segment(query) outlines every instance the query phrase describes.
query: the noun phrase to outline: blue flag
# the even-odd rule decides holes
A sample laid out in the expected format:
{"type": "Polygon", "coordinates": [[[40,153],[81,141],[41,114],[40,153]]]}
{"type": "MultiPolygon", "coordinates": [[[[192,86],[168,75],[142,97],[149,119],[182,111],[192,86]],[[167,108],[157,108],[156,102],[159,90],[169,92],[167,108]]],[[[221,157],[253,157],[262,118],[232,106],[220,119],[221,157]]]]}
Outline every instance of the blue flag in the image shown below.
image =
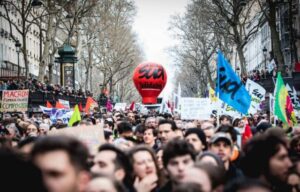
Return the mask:
{"type": "Polygon", "coordinates": [[[240,79],[235,73],[228,62],[223,55],[220,50],[218,53],[217,68],[217,77],[216,90],[216,94],[217,96],[219,92],[219,98],[229,105],[231,106],[238,111],[244,114],[247,114],[251,101],[251,97],[243,84],[240,79]]]}

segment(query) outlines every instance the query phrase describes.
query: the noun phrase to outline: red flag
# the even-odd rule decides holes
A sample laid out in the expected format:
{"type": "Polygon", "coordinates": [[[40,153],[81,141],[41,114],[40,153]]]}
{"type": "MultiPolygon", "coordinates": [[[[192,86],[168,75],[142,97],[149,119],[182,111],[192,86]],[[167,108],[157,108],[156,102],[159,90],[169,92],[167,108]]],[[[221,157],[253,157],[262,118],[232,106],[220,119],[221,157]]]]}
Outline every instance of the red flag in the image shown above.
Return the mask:
{"type": "Polygon", "coordinates": [[[98,106],[97,102],[91,97],[88,97],[87,100],[85,108],[85,110],[84,110],[86,114],[88,114],[91,107],[94,106],[98,106]]]}
{"type": "Polygon", "coordinates": [[[49,101],[46,101],[46,107],[49,108],[53,108],[53,107],[49,101]]]}
{"type": "Polygon", "coordinates": [[[171,105],[168,99],[167,104],[168,108],[170,108],[171,110],[171,105]]]}
{"type": "Polygon", "coordinates": [[[245,126],[245,130],[242,136],[242,145],[244,145],[248,140],[252,138],[253,135],[252,134],[251,128],[250,128],[249,124],[246,124],[245,126]]]}
{"type": "Polygon", "coordinates": [[[79,106],[79,111],[82,112],[83,110],[82,103],[80,101],[78,108],[79,106]]]}
{"type": "Polygon", "coordinates": [[[56,101],[56,103],[55,108],[60,109],[65,109],[65,106],[63,105],[58,101],[56,101]]]}
{"type": "Polygon", "coordinates": [[[133,101],[130,106],[129,109],[129,110],[134,111],[135,107],[135,102],[133,101]]]}

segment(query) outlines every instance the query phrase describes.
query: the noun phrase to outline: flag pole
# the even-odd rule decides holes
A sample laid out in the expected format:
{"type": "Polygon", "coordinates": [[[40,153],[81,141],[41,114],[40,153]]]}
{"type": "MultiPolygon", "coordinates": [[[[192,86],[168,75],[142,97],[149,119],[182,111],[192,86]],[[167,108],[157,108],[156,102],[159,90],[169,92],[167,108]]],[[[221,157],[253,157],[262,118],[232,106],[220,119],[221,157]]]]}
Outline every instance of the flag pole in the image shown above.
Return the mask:
{"type": "MultiPolygon", "coordinates": [[[[220,79],[219,76],[220,74],[218,70],[219,65],[218,67],[218,65],[220,50],[218,51],[217,60],[217,87],[218,85],[217,89],[218,87],[217,91],[218,90],[217,95],[218,101],[219,99],[220,85],[220,81],[219,83],[220,79]]],[[[217,129],[220,125],[220,120],[219,122],[220,117],[220,113],[219,115],[220,111],[219,107],[218,105],[217,112],[217,129]]]]}

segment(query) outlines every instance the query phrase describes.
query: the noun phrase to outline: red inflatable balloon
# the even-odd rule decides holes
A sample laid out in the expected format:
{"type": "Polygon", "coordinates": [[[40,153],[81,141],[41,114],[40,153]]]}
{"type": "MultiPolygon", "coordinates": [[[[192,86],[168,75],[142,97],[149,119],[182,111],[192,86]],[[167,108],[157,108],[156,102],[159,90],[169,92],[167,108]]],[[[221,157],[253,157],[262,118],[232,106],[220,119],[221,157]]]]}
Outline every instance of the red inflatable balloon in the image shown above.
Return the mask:
{"type": "Polygon", "coordinates": [[[165,86],[167,81],[167,75],[165,70],[162,65],[155,63],[149,62],[145,62],[147,63],[142,63],[137,66],[134,71],[133,78],[134,83],[137,89],[142,97],[142,102],[145,104],[154,104],[157,102],[157,98],[165,86]]]}

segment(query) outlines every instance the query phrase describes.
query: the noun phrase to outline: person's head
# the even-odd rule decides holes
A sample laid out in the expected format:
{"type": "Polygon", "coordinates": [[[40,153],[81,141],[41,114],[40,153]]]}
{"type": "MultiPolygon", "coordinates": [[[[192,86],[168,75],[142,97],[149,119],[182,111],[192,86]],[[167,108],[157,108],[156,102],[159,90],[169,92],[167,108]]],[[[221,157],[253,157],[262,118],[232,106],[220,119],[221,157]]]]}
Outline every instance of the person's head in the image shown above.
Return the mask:
{"type": "Polygon", "coordinates": [[[128,120],[131,124],[134,124],[136,120],[135,118],[135,114],[132,112],[130,112],[127,114],[128,120]]]}
{"type": "Polygon", "coordinates": [[[145,126],[142,124],[138,124],[140,125],[137,125],[135,129],[134,134],[138,143],[142,143],[143,142],[143,138],[145,129],[145,126]]]}
{"type": "Polygon", "coordinates": [[[211,192],[212,188],[211,181],[209,176],[206,171],[201,168],[197,166],[192,166],[188,168],[187,167],[187,172],[186,176],[182,179],[182,183],[196,183],[201,186],[203,192],[211,192]]]}
{"type": "Polygon", "coordinates": [[[222,162],[220,159],[221,164],[218,166],[211,164],[211,162],[199,161],[195,163],[195,167],[201,169],[207,173],[209,177],[211,182],[211,186],[212,190],[210,191],[222,191],[224,185],[226,180],[226,172],[224,167],[222,164],[221,166],[222,162]]]}
{"type": "Polygon", "coordinates": [[[26,128],[25,134],[27,135],[25,136],[38,136],[39,135],[39,131],[36,125],[34,124],[29,124],[26,128]]]}
{"type": "Polygon", "coordinates": [[[130,168],[131,170],[131,165],[127,156],[123,151],[111,144],[104,144],[99,147],[98,153],[95,156],[93,162],[94,164],[91,169],[91,172],[95,174],[101,174],[110,176],[115,178],[116,180],[125,182],[126,177],[128,177],[129,173],[130,168]]]}
{"type": "Polygon", "coordinates": [[[18,143],[18,148],[21,153],[22,154],[26,157],[29,156],[29,155],[31,152],[35,142],[37,139],[37,137],[28,137],[22,140],[18,143]]]}
{"type": "Polygon", "coordinates": [[[14,151],[2,148],[0,148],[0,165],[1,191],[8,191],[15,192],[19,191],[42,192],[46,192],[48,191],[45,186],[43,180],[41,170],[31,162],[23,159],[22,156],[14,151]]]}
{"type": "Polygon", "coordinates": [[[214,123],[208,122],[210,121],[206,121],[201,124],[201,129],[204,131],[206,138],[207,143],[209,143],[211,138],[215,133],[215,128],[213,124],[214,123]]]}
{"type": "Polygon", "coordinates": [[[224,192],[271,192],[271,191],[266,184],[260,181],[255,179],[254,179],[241,178],[237,179],[232,182],[228,183],[228,185],[224,187],[224,192]]]}
{"type": "Polygon", "coordinates": [[[105,120],[104,123],[104,127],[105,129],[114,130],[114,123],[111,121],[105,120]]]}
{"type": "Polygon", "coordinates": [[[145,130],[144,128],[143,136],[143,140],[145,144],[151,147],[155,144],[155,141],[157,137],[157,130],[152,128],[146,128],[145,130]]]}
{"type": "Polygon", "coordinates": [[[290,142],[290,148],[291,152],[296,154],[299,155],[300,155],[300,135],[297,135],[293,137],[290,142]]]}
{"type": "Polygon", "coordinates": [[[163,149],[161,148],[159,148],[156,153],[157,162],[158,164],[159,170],[163,170],[164,166],[163,165],[162,155],[163,157],[163,149]]]}
{"type": "Polygon", "coordinates": [[[214,153],[218,155],[222,160],[225,163],[229,163],[233,148],[233,143],[229,134],[227,133],[226,133],[221,132],[217,133],[211,138],[209,146],[209,150],[214,153]]]}
{"type": "Polygon", "coordinates": [[[85,192],[122,192],[126,191],[126,190],[123,184],[113,178],[107,176],[103,176],[103,175],[101,176],[97,176],[91,180],[88,184],[86,189],[85,192]]]}
{"type": "Polygon", "coordinates": [[[133,174],[140,179],[142,179],[148,175],[154,174],[158,175],[159,171],[159,170],[155,154],[150,148],[146,146],[140,145],[141,146],[137,146],[131,149],[128,154],[131,164],[133,167],[133,174]]]}
{"type": "Polygon", "coordinates": [[[147,119],[146,117],[145,123],[145,127],[146,127],[149,128],[147,127],[155,129],[156,127],[156,118],[154,117],[148,117],[147,119]]]}
{"type": "Polygon", "coordinates": [[[187,182],[185,183],[181,183],[175,186],[174,190],[171,192],[204,192],[200,185],[196,183],[191,182],[187,182]]]}
{"type": "Polygon", "coordinates": [[[244,123],[243,119],[237,118],[235,118],[232,125],[234,127],[240,128],[244,128],[244,123]]]}
{"type": "Polygon", "coordinates": [[[104,130],[104,135],[106,143],[108,143],[113,144],[114,138],[113,137],[113,133],[110,131],[104,130]]]}
{"type": "Polygon", "coordinates": [[[205,164],[209,164],[217,167],[221,167],[221,168],[225,169],[224,166],[224,164],[221,158],[216,154],[212,152],[208,151],[205,151],[207,152],[203,152],[200,156],[197,157],[197,163],[205,164]]]}
{"type": "Polygon", "coordinates": [[[291,171],[288,176],[287,180],[288,186],[289,184],[292,188],[292,192],[296,192],[300,191],[300,177],[299,173],[298,173],[295,171],[291,171]]]}
{"type": "Polygon", "coordinates": [[[124,121],[120,122],[117,126],[117,129],[120,136],[123,137],[129,137],[133,136],[133,133],[132,126],[129,122],[124,121]]]}
{"type": "Polygon", "coordinates": [[[164,146],[168,141],[176,137],[176,132],[174,131],[178,128],[173,120],[162,120],[159,122],[158,129],[158,136],[164,146]]]}
{"type": "Polygon", "coordinates": [[[195,156],[195,151],[192,145],[186,141],[184,140],[177,139],[173,139],[164,146],[163,153],[163,164],[171,180],[176,183],[180,183],[182,180],[186,175],[187,168],[192,166],[193,164],[194,166],[195,156]]]}
{"type": "Polygon", "coordinates": [[[237,141],[237,132],[234,128],[233,126],[229,125],[221,125],[221,127],[220,125],[216,131],[217,132],[225,133],[229,134],[233,143],[236,143],[237,141]]]}
{"type": "Polygon", "coordinates": [[[47,135],[48,132],[50,128],[49,124],[43,123],[42,122],[39,126],[39,135],[47,135]]]}
{"type": "Polygon", "coordinates": [[[220,118],[220,124],[223,125],[231,125],[232,123],[232,118],[230,116],[226,115],[221,115],[220,118]]]}
{"type": "Polygon", "coordinates": [[[185,139],[191,144],[192,144],[196,152],[198,153],[202,152],[202,151],[207,149],[207,146],[206,137],[204,133],[201,129],[197,128],[191,128],[187,130],[185,134],[185,139]]]}
{"type": "Polygon", "coordinates": [[[77,139],[64,136],[53,136],[49,137],[45,137],[41,138],[36,141],[31,153],[31,157],[33,162],[42,170],[44,180],[47,187],[49,191],[61,192],[59,191],[70,192],[83,191],[87,184],[89,180],[88,165],[87,161],[88,157],[88,149],[79,141],[77,139]]]}
{"type": "Polygon", "coordinates": [[[292,165],[291,161],[288,155],[287,144],[285,140],[280,136],[276,135],[269,133],[270,134],[265,133],[254,137],[245,145],[244,149],[245,155],[241,162],[241,166],[246,176],[254,178],[263,178],[271,184],[283,182],[286,182],[289,170],[292,165]],[[253,169],[253,162],[255,162],[255,169],[253,169]]]}

